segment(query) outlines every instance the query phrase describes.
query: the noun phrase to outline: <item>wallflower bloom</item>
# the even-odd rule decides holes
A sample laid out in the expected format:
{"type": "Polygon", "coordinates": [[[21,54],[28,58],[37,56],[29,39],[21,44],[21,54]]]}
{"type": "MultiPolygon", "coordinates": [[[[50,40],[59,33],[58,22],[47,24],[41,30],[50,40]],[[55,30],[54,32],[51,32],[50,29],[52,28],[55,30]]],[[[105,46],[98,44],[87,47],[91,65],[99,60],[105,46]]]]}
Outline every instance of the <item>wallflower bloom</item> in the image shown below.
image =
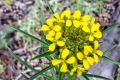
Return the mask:
{"type": "Polygon", "coordinates": [[[61,59],[54,59],[52,60],[52,64],[55,66],[61,63],[62,63],[60,70],[62,72],[66,72],[67,70],[67,64],[73,64],[76,60],[74,56],[69,57],[66,61],[67,56],[71,53],[70,52],[69,50],[65,48],[62,52],[61,55],[61,59]]]}
{"type": "Polygon", "coordinates": [[[99,56],[102,57],[103,53],[101,50],[98,50],[99,42],[98,41],[94,41],[94,50],[91,46],[87,46],[86,48],[88,53],[89,52],[92,54],[95,61],[96,62],[100,61],[99,60],[98,56],[99,58],[99,56]]]}
{"type": "Polygon", "coordinates": [[[95,23],[95,19],[96,18],[92,17],[90,25],[86,26],[85,26],[82,28],[84,31],[89,33],[90,34],[89,39],[89,41],[93,41],[94,39],[94,37],[99,38],[103,37],[102,36],[102,32],[98,29],[100,28],[100,24],[99,23],[95,23]]]}
{"type": "Polygon", "coordinates": [[[49,43],[48,50],[52,52],[57,52],[55,54],[51,55],[53,59],[52,61],[51,59],[51,63],[53,66],[57,66],[59,68],[60,72],[66,72],[70,74],[71,76],[75,74],[76,74],[79,76],[81,76],[84,71],[88,69],[96,62],[98,62],[99,58],[100,57],[104,54],[103,53],[102,51],[98,49],[99,45],[99,43],[96,38],[101,38],[102,36],[102,34],[100,30],[100,24],[95,22],[95,18],[93,16],[91,19],[91,16],[86,14],[84,16],[80,10],[73,11],[75,12],[73,14],[70,10],[66,10],[61,13],[62,14],[56,13],[54,13],[53,16],[54,16],[53,18],[49,18],[47,19],[45,25],[44,23],[41,29],[41,30],[46,32],[46,34],[45,36],[47,41],[45,42],[49,41],[49,43]]]}
{"type": "Polygon", "coordinates": [[[70,75],[73,75],[75,71],[77,71],[77,75],[80,76],[81,76],[83,71],[87,69],[84,68],[79,66],[78,65],[76,62],[74,65],[73,63],[73,68],[70,72],[70,75]]]}

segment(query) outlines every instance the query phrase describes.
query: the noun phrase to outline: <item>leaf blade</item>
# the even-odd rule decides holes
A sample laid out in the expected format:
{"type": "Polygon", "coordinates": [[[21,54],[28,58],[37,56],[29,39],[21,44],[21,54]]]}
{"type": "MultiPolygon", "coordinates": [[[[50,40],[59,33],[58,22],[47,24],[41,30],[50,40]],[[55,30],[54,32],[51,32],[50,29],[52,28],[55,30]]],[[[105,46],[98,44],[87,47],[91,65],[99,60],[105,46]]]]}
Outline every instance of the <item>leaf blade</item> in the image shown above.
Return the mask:
{"type": "Polygon", "coordinates": [[[53,53],[53,52],[48,51],[48,52],[43,53],[36,56],[30,59],[33,60],[37,59],[43,57],[44,57],[53,53]]]}
{"type": "Polygon", "coordinates": [[[103,34],[107,33],[120,26],[120,23],[117,24],[106,29],[102,31],[103,34]]]}
{"type": "MultiPolygon", "coordinates": [[[[31,38],[32,39],[36,40],[36,41],[46,44],[44,45],[49,45],[47,43],[34,36],[24,31],[19,29],[14,26],[15,27],[11,26],[10,28],[12,28],[25,35],[31,38]]],[[[8,27],[7,24],[6,27],[8,27]]]]}
{"type": "Polygon", "coordinates": [[[82,75],[86,80],[90,80],[86,74],[82,73],[82,75]]]}
{"type": "Polygon", "coordinates": [[[115,64],[120,65],[120,63],[107,57],[105,56],[103,56],[101,57],[115,64]]]}
{"type": "Polygon", "coordinates": [[[49,8],[51,13],[54,14],[54,12],[51,6],[48,1],[49,0],[45,0],[47,4],[48,8],[49,8]]]}
{"type": "Polygon", "coordinates": [[[30,78],[27,80],[33,80],[37,77],[42,74],[46,71],[47,71],[52,68],[53,68],[53,66],[49,66],[40,71],[36,73],[30,78]]]}
{"type": "Polygon", "coordinates": [[[101,76],[97,75],[84,73],[85,74],[89,77],[93,77],[103,79],[107,80],[111,80],[111,79],[101,76]]]}
{"type": "Polygon", "coordinates": [[[108,49],[104,51],[104,54],[110,51],[116,47],[118,45],[112,45],[112,46],[108,48],[108,49]]]}
{"type": "Polygon", "coordinates": [[[9,47],[7,47],[9,51],[14,57],[16,59],[22,64],[31,70],[35,72],[39,72],[31,66],[29,65],[25,62],[20,59],[9,47]]]}

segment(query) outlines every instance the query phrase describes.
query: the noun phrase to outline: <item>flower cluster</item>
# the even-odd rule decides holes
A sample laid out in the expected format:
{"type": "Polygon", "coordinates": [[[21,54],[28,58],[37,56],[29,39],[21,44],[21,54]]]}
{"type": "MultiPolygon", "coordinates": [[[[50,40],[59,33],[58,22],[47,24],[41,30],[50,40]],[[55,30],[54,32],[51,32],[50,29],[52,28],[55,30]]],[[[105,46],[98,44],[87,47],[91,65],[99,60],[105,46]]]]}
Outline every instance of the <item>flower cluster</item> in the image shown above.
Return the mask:
{"type": "Polygon", "coordinates": [[[52,43],[48,46],[49,51],[55,52],[55,51],[59,52],[54,54],[54,55],[58,56],[54,58],[51,62],[53,66],[55,66],[59,65],[60,67],[60,72],[69,72],[71,76],[72,75],[75,73],[79,76],[82,75],[82,72],[90,68],[90,66],[94,64],[94,63],[99,61],[99,56],[100,58],[103,54],[103,52],[102,51],[98,49],[99,45],[99,43],[97,39],[102,37],[102,34],[99,28],[100,28],[100,24],[95,22],[95,18],[90,16],[86,14],[87,15],[82,15],[80,11],[81,10],[77,10],[72,14],[70,10],[66,10],[60,14],[56,13],[52,14],[55,16],[52,18],[47,19],[45,24],[42,26],[41,30],[47,32],[46,39],[52,43]]]}

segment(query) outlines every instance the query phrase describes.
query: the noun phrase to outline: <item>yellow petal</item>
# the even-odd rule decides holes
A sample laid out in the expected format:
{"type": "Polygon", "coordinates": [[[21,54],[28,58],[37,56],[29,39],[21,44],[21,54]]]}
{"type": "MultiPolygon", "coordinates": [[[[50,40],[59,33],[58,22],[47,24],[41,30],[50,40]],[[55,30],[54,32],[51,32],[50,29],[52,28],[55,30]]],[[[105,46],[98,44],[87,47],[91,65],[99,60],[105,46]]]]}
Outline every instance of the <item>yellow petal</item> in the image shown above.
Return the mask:
{"type": "Polygon", "coordinates": [[[75,65],[74,68],[70,71],[70,75],[73,75],[76,70],[76,69],[75,65]]]}
{"type": "Polygon", "coordinates": [[[77,72],[77,76],[81,76],[82,75],[82,71],[78,69],[77,72]]]}
{"type": "Polygon", "coordinates": [[[60,19],[60,17],[58,13],[55,13],[53,14],[55,18],[60,19]]]}
{"type": "Polygon", "coordinates": [[[70,72],[71,77],[74,73],[74,71],[70,71],[70,72]]]}
{"type": "Polygon", "coordinates": [[[98,30],[93,36],[97,38],[101,38],[102,37],[102,33],[98,30]]]}
{"type": "Polygon", "coordinates": [[[60,19],[64,19],[65,15],[65,14],[66,13],[62,12],[60,17],[62,18],[60,19]]]}
{"type": "Polygon", "coordinates": [[[73,15],[74,19],[80,19],[81,15],[81,14],[80,10],[76,10],[73,15]]]}
{"type": "Polygon", "coordinates": [[[71,64],[73,64],[76,60],[74,56],[71,57],[66,60],[66,63],[71,64]]]}
{"type": "Polygon", "coordinates": [[[84,55],[88,55],[89,51],[87,49],[85,45],[84,47],[84,55]]]}
{"type": "Polygon", "coordinates": [[[66,48],[62,51],[61,58],[65,59],[70,53],[70,51],[66,48]]]}
{"type": "Polygon", "coordinates": [[[87,70],[85,68],[81,67],[78,66],[78,69],[82,71],[87,70]]]}
{"type": "Polygon", "coordinates": [[[86,32],[90,32],[90,30],[87,26],[83,26],[82,30],[86,32]]]}
{"type": "Polygon", "coordinates": [[[76,20],[73,20],[73,24],[76,28],[80,27],[81,24],[80,21],[76,20]]]}
{"type": "Polygon", "coordinates": [[[53,30],[52,30],[48,32],[48,35],[53,36],[55,35],[55,31],[53,30]]]}
{"type": "Polygon", "coordinates": [[[94,38],[91,34],[89,37],[89,41],[93,41],[94,39],[94,38]]]}
{"type": "Polygon", "coordinates": [[[99,60],[98,56],[95,54],[93,54],[93,55],[95,62],[98,62],[99,60]]]}
{"type": "Polygon", "coordinates": [[[99,50],[97,50],[97,54],[102,57],[103,53],[103,51],[99,50]]]}
{"type": "Polygon", "coordinates": [[[42,25],[42,26],[41,30],[44,31],[48,31],[50,28],[46,25],[42,25]]]}
{"type": "Polygon", "coordinates": [[[63,61],[58,59],[53,59],[52,62],[53,65],[55,66],[61,63],[63,61]]]}
{"type": "Polygon", "coordinates": [[[47,34],[46,37],[47,40],[53,41],[54,39],[51,35],[47,34]]]}
{"type": "Polygon", "coordinates": [[[83,58],[83,54],[80,52],[77,53],[77,58],[80,60],[84,59],[83,58]]]}
{"type": "Polygon", "coordinates": [[[76,69],[75,65],[74,68],[70,71],[70,75],[73,75],[76,70],[76,69]]]}
{"type": "Polygon", "coordinates": [[[49,47],[49,51],[54,51],[55,49],[55,43],[52,43],[49,47]]]}
{"type": "Polygon", "coordinates": [[[49,26],[53,26],[53,23],[57,20],[54,18],[48,18],[46,21],[46,22],[49,26]]]}
{"type": "Polygon", "coordinates": [[[95,61],[94,60],[92,57],[88,57],[86,58],[90,65],[93,65],[95,61]]]}
{"type": "Polygon", "coordinates": [[[90,46],[84,46],[84,54],[87,55],[89,54],[87,53],[90,52],[92,53],[93,52],[93,48],[90,46]],[[86,50],[86,51],[85,52],[85,50],[86,50]],[[88,52],[87,52],[87,51],[88,51],[88,52]]]}
{"type": "Polygon", "coordinates": [[[63,63],[60,69],[60,72],[67,72],[67,67],[66,63],[63,63]]]}
{"type": "Polygon", "coordinates": [[[71,14],[70,10],[65,10],[64,12],[65,16],[69,19],[71,15],[71,14]]]}
{"type": "Polygon", "coordinates": [[[61,26],[59,25],[55,25],[54,28],[55,31],[57,32],[61,30],[61,26]]]}
{"type": "Polygon", "coordinates": [[[57,41],[57,45],[62,47],[63,46],[65,45],[65,42],[63,41],[57,41]]]}
{"type": "Polygon", "coordinates": [[[91,26],[91,32],[95,32],[95,31],[99,30],[100,24],[98,23],[94,24],[91,26]]]}
{"type": "Polygon", "coordinates": [[[93,25],[95,22],[95,17],[92,17],[90,24],[91,25],[93,25]]]}
{"type": "Polygon", "coordinates": [[[86,14],[86,15],[83,16],[82,21],[89,21],[90,20],[90,16],[86,14]]]}
{"type": "Polygon", "coordinates": [[[72,25],[72,21],[71,20],[67,20],[66,22],[66,26],[69,27],[72,25]]]}
{"type": "Polygon", "coordinates": [[[56,41],[57,40],[62,36],[62,32],[57,32],[55,36],[56,41]]]}
{"type": "Polygon", "coordinates": [[[99,43],[96,39],[94,42],[94,48],[95,50],[98,49],[99,45],[99,43]]]}
{"type": "Polygon", "coordinates": [[[83,65],[87,70],[90,66],[86,59],[83,59],[83,65]]]}

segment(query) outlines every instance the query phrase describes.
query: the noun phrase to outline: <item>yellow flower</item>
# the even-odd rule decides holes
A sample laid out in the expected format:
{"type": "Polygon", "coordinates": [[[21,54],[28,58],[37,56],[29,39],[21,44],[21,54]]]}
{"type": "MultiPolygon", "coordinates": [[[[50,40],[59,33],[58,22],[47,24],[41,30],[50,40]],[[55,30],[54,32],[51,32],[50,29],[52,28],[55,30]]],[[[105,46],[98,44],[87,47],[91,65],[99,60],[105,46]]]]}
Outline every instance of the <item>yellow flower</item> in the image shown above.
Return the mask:
{"type": "Polygon", "coordinates": [[[98,50],[99,42],[95,40],[94,43],[94,49],[90,46],[86,46],[86,51],[90,52],[93,56],[96,63],[97,62],[99,61],[98,54],[101,58],[103,54],[104,53],[100,50],[98,50]]]}
{"type": "Polygon", "coordinates": [[[90,16],[86,14],[86,15],[83,16],[82,19],[83,22],[86,22],[90,20],[90,16]]]}
{"type": "Polygon", "coordinates": [[[90,33],[89,40],[89,41],[93,41],[94,39],[94,37],[99,38],[103,37],[102,36],[102,32],[99,30],[100,24],[98,23],[94,24],[96,23],[93,24],[94,20],[94,17],[93,19],[92,17],[93,21],[91,22],[92,26],[90,26],[90,28],[87,26],[83,26],[82,30],[83,28],[83,31],[90,33]]]}
{"type": "Polygon", "coordinates": [[[70,72],[70,75],[73,75],[76,70],[77,72],[77,76],[81,76],[83,71],[87,69],[84,68],[79,66],[78,65],[76,62],[74,65],[73,63],[73,68],[70,72]]]}
{"type": "Polygon", "coordinates": [[[46,20],[46,23],[48,24],[44,25],[46,24],[42,25],[41,29],[42,31],[46,31],[53,30],[53,25],[56,20],[55,18],[50,18],[46,20]]]}
{"type": "Polygon", "coordinates": [[[57,13],[55,13],[53,14],[56,19],[56,22],[59,22],[62,23],[60,22],[64,23],[65,22],[64,19],[64,12],[60,15],[57,13]]]}
{"type": "Polygon", "coordinates": [[[47,31],[51,29],[46,25],[42,25],[41,31],[42,30],[43,31],[47,31]]]}
{"type": "Polygon", "coordinates": [[[81,14],[80,10],[76,10],[73,15],[74,19],[75,19],[79,20],[81,18],[81,14]]]}
{"type": "Polygon", "coordinates": [[[67,72],[67,64],[73,64],[76,60],[74,56],[69,57],[66,61],[66,59],[70,53],[70,51],[66,48],[64,49],[63,50],[61,54],[61,59],[54,59],[52,60],[52,64],[55,66],[61,63],[62,63],[60,70],[60,72],[67,72]]]}
{"type": "Polygon", "coordinates": [[[64,41],[60,41],[58,40],[49,45],[49,51],[54,51],[56,46],[56,44],[61,47],[65,45],[65,42],[64,41]]]}
{"type": "Polygon", "coordinates": [[[93,58],[88,56],[87,54],[86,56],[84,52],[84,54],[80,52],[77,53],[77,58],[83,62],[83,66],[87,69],[91,66],[89,65],[93,65],[94,63],[94,59],[93,58]]]}
{"type": "Polygon", "coordinates": [[[59,25],[55,25],[54,28],[55,31],[57,32],[61,31],[61,26],[59,25]]]}

